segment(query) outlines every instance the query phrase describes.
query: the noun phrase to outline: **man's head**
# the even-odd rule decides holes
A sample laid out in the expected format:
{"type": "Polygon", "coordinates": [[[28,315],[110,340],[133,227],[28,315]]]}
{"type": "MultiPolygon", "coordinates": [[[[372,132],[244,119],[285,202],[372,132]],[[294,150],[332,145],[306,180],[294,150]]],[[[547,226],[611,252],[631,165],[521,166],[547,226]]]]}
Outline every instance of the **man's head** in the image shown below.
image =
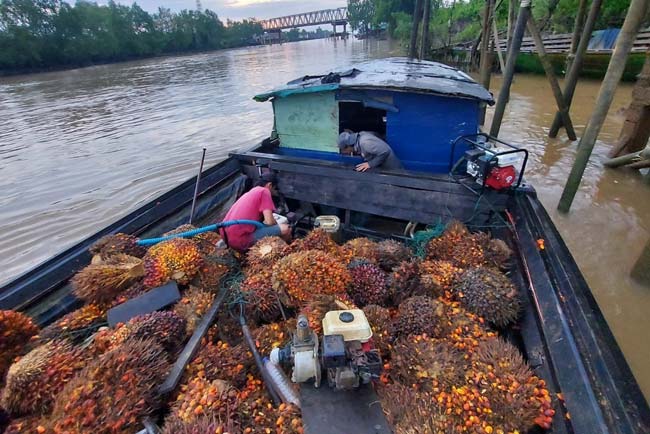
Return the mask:
{"type": "Polygon", "coordinates": [[[255,185],[264,187],[272,191],[277,183],[277,178],[274,172],[269,171],[263,173],[257,180],[255,185]]]}
{"type": "Polygon", "coordinates": [[[351,155],[354,151],[354,147],[357,141],[358,133],[354,133],[349,131],[343,131],[339,136],[337,142],[339,149],[341,154],[351,155]]]}

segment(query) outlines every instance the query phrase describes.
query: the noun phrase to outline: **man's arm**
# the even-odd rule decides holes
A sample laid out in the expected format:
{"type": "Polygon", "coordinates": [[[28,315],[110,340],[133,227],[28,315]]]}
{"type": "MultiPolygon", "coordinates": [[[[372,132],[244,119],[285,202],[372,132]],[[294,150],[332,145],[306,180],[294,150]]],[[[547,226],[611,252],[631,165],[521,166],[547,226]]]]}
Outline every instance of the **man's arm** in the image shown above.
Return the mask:
{"type": "Polygon", "coordinates": [[[273,215],[273,210],[272,210],[267,209],[262,211],[264,220],[263,221],[264,224],[270,226],[276,225],[277,223],[273,215]]]}
{"type": "Polygon", "coordinates": [[[391,153],[391,149],[387,143],[375,135],[363,134],[360,139],[360,146],[366,155],[374,156],[367,161],[369,168],[375,168],[382,165],[391,153]]]}

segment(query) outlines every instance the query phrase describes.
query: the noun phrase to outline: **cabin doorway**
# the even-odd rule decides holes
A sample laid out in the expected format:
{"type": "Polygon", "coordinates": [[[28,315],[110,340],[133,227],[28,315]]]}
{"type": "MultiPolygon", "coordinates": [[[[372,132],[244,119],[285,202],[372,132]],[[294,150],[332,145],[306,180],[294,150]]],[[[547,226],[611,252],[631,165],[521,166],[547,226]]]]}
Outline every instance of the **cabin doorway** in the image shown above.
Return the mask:
{"type": "Polygon", "coordinates": [[[379,109],[364,106],[361,102],[339,102],[339,133],[345,130],[350,130],[354,132],[365,131],[373,131],[385,139],[386,131],[386,111],[379,109]]]}

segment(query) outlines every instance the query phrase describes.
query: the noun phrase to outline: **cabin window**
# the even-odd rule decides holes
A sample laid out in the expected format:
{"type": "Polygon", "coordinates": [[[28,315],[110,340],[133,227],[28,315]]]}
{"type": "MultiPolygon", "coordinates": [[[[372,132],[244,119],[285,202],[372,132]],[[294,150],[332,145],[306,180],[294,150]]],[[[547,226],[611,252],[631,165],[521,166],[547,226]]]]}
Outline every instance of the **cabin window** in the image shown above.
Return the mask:
{"type": "Polygon", "coordinates": [[[384,137],[386,133],[386,110],[383,110],[364,106],[362,102],[339,102],[339,133],[347,129],[355,132],[362,131],[373,131],[384,137]]]}

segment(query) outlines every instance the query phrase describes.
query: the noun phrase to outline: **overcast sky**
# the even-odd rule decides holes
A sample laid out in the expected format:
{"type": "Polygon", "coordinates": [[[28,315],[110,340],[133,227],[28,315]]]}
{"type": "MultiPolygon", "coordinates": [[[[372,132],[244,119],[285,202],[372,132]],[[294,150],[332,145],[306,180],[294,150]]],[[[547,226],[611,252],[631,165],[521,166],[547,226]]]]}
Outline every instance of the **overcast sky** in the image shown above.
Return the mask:
{"type": "MultiPolygon", "coordinates": [[[[261,19],[288,15],[317,10],[341,7],[347,5],[347,0],[227,0],[201,0],[202,7],[216,12],[224,22],[227,18],[238,20],[253,17],[261,19]]],[[[138,4],[147,11],[154,12],[161,6],[177,11],[184,9],[195,9],[197,0],[137,0],[138,4]]],[[[118,3],[131,4],[132,0],[117,0],[118,3]]],[[[106,3],[106,0],[99,2],[97,3],[106,3]]]]}

